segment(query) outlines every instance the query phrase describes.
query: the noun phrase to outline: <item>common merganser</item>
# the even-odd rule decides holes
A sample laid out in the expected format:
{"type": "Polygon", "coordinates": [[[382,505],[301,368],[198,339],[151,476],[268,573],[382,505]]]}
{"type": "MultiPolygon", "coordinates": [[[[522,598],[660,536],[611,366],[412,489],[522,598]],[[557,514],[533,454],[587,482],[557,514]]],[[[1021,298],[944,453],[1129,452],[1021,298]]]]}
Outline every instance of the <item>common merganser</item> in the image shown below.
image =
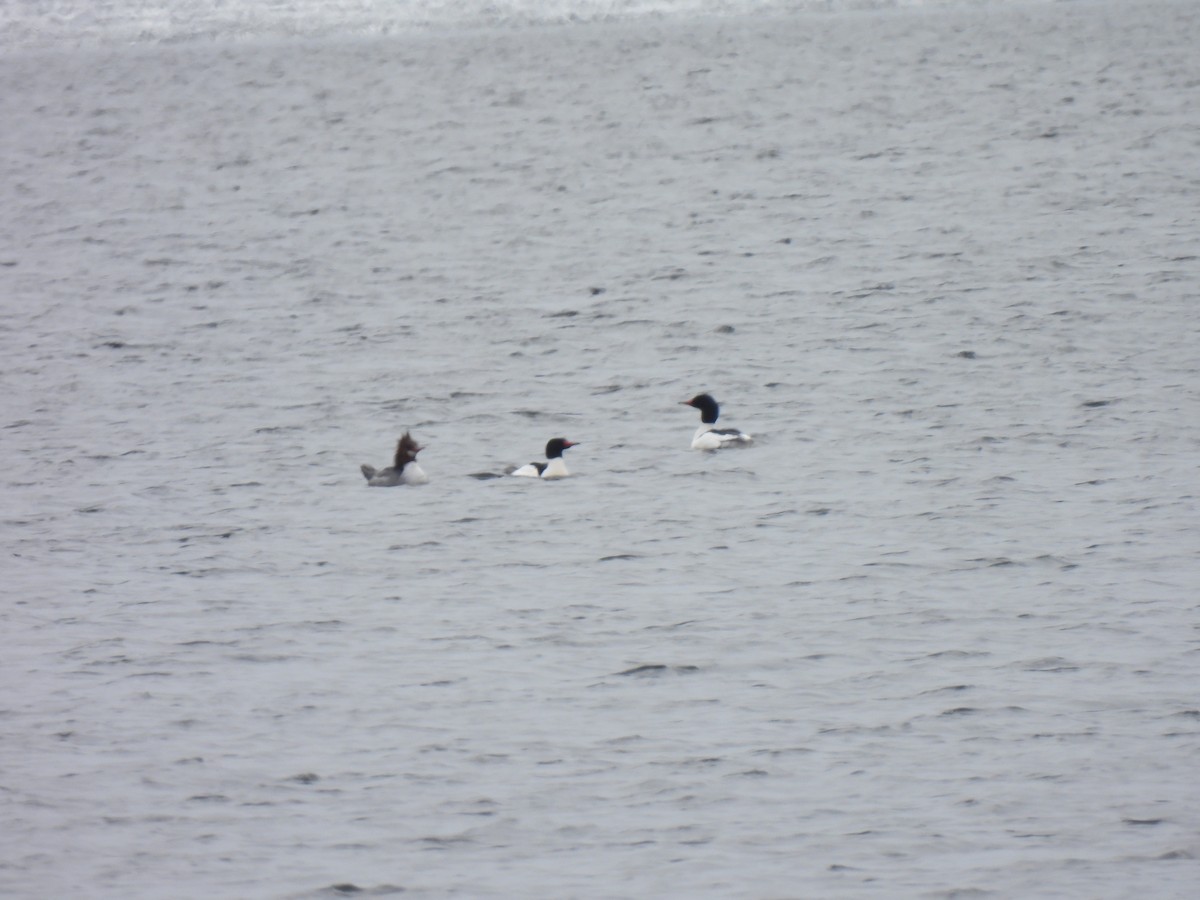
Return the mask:
{"type": "Polygon", "coordinates": [[[418,485],[428,483],[428,477],[415,460],[417,455],[424,448],[418,445],[407,431],[398,442],[393,465],[378,471],[372,466],[363,463],[361,470],[369,486],[378,487],[405,485],[418,485]]]}
{"type": "Polygon", "coordinates": [[[563,438],[553,438],[547,444],[545,450],[547,462],[532,462],[518,468],[510,473],[514,476],[552,479],[565,477],[570,474],[562,457],[563,451],[578,444],[563,438]]]}
{"type": "Polygon", "coordinates": [[[681,401],[681,405],[690,406],[700,411],[702,423],[695,433],[691,445],[692,449],[705,450],[714,450],[731,446],[742,446],[752,442],[752,437],[735,428],[719,429],[715,427],[719,413],[719,406],[712,396],[703,392],[688,401],[681,401]]]}

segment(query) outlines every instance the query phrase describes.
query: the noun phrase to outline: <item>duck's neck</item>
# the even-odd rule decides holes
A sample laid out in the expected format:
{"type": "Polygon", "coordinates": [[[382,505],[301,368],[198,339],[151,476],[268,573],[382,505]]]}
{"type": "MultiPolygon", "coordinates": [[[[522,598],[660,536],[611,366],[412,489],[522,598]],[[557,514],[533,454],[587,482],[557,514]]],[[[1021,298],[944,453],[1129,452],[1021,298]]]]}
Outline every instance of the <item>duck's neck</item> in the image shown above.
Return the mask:
{"type": "Polygon", "coordinates": [[[567,476],[569,473],[562,456],[549,459],[546,468],[542,474],[542,478],[559,478],[567,476]]]}
{"type": "Polygon", "coordinates": [[[411,460],[404,465],[401,476],[405,483],[410,484],[423,484],[428,482],[428,478],[426,474],[420,467],[415,460],[411,460]]]}

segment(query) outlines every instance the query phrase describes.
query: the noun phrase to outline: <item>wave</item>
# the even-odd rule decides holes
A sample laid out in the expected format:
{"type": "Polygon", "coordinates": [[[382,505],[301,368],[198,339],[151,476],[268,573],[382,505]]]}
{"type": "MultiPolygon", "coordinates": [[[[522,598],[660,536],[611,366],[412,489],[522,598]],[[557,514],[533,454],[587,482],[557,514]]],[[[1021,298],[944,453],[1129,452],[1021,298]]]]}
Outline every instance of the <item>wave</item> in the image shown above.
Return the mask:
{"type": "Polygon", "coordinates": [[[239,40],[379,36],[429,28],[454,27],[517,27],[552,24],[589,23],[698,16],[714,17],[823,11],[839,12],[931,7],[1006,5],[1015,0],[290,0],[118,0],[98,6],[93,0],[13,0],[0,6],[0,47],[26,47],[215,42],[239,40]]]}

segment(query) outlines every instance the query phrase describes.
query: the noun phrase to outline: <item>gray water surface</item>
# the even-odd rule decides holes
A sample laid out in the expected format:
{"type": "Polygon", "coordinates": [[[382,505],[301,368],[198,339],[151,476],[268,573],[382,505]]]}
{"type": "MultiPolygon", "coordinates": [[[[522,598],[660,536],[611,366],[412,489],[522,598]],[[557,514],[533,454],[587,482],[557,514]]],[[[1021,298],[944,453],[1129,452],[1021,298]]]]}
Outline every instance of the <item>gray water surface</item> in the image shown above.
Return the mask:
{"type": "Polygon", "coordinates": [[[1187,3],[1075,3],[997,11],[925,11],[434,33],[352,42],[233,44],[15,54],[0,61],[2,443],[4,463],[0,892],[21,897],[303,897],[341,894],[488,897],[1189,897],[1198,878],[1197,403],[1197,8],[1187,3]],[[755,434],[753,448],[710,455],[688,450],[697,414],[677,404],[706,389],[723,403],[722,421],[755,434]],[[385,464],[404,429],[425,444],[426,487],[368,490],[357,466],[385,464]],[[550,436],[575,440],[565,481],[470,478],[534,459],[550,436]]]}

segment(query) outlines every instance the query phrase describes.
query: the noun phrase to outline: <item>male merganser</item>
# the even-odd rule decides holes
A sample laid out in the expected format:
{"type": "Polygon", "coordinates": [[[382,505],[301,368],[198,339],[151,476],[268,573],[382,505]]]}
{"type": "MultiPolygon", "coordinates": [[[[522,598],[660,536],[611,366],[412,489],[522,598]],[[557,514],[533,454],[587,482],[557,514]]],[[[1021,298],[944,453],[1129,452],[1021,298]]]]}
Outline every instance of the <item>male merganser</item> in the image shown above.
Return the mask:
{"type": "Polygon", "coordinates": [[[516,469],[510,473],[515,476],[551,479],[566,477],[569,473],[562,457],[563,451],[578,444],[563,438],[553,438],[547,444],[545,450],[547,462],[532,462],[516,469]]]}
{"type": "Polygon", "coordinates": [[[361,465],[361,470],[369,486],[381,487],[403,485],[416,485],[428,483],[428,477],[416,461],[416,456],[423,448],[406,432],[398,442],[393,466],[378,470],[367,464],[361,465]]]}
{"type": "Polygon", "coordinates": [[[700,411],[702,424],[695,433],[691,445],[692,449],[713,450],[731,446],[741,446],[752,442],[752,437],[735,428],[719,429],[715,427],[719,413],[719,407],[716,401],[707,393],[697,395],[688,401],[681,401],[681,404],[693,407],[700,411]]]}

